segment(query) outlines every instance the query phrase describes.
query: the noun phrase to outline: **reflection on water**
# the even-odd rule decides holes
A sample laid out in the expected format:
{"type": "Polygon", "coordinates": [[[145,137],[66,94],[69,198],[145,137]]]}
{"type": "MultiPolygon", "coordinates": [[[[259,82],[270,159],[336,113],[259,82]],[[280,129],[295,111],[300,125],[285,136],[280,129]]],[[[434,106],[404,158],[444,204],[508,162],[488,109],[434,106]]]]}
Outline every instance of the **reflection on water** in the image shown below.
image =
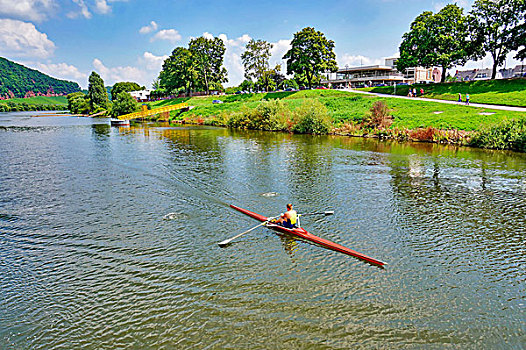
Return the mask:
{"type": "Polygon", "coordinates": [[[0,114],[0,299],[0,342],[6,348],[276,348],[522,348],[526,340],[525,312],[526,155],[426,144],[399,143],[331,136],[319,137],[198,127],[177,127],[155,124],[116,128],[103,119],[57,117],[33,118],[26,114],[0,114]],[[290,201],[302,212],[334,210],[332,217],[304,217],[301,225],[312,233],[390,263],[383,271],[353,258],[262,228],[245,235],[228,248],[220,249],[216,243],[258,224],[228,207],[231,202],[268,216],[279,214],[290,201]]]}

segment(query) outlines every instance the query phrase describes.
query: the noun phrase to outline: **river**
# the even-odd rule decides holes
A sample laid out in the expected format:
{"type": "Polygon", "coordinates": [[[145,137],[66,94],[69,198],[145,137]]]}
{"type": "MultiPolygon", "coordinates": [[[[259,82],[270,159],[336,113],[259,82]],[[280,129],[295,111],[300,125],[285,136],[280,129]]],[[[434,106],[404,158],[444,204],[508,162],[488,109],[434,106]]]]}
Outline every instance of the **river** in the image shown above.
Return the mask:
{"type": "Polygon", "coordinates": [[[109,120],[69,117],[31,117],[32,112],[0,114],[0,349],[162,349],[299,349],[402,348],[523,349],[526,345],[526,154],[416,143],[398,143],[348,137],[292,135],[281,133],[235,131],[221,128],[156,125],[135,125],[129,128],[109,127],[109,120]],[[304,217],[302,224],[308,231],[388,263],[384,270],[343,254],[259,228],[221,249],[216,243],[255,226],[257,222],[228,208],[230,203],[270,216],[284,211],[288,201],[300,212],[335,210],[331,217],[304,217]]]}

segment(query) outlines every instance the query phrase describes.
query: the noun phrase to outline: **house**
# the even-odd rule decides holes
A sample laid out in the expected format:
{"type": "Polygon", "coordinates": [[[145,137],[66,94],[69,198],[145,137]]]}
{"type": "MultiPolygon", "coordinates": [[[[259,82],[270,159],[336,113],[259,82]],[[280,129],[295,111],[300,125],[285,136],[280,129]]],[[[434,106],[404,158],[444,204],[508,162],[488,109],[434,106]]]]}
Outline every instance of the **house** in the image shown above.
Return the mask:
{"type": "Polygon", "coordinates": [[[148,101],[150,97],[151,92],[152,91],[147,89],[145,90],[133,91],[129,92],[131,96],[135,98],[138,102],[148,101]]]}
{"type": "Polygon", "coordinates": [[[441,72],[437,69],[418,67],[408,68],[402,73],[396,69],[396,58],[385,58],[385,65],[377,65],[354,67],[347,67],[339,69],[335,74],[329,75],[320,82],[323,84],[329,85],[334,88],[357,87],[367,86],[384,85],[423,83],[439,82],[441,77],[441,72]]]}

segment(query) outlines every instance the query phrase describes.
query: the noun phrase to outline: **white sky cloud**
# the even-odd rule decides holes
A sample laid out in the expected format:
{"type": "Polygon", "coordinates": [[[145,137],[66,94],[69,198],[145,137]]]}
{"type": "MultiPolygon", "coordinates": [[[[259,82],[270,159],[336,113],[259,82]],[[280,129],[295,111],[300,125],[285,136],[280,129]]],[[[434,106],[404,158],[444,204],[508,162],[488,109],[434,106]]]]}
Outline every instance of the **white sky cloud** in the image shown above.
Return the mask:
{"type": "Polygon", "coordinates": [[[97,12],[101,14],[107,14],[111,12],[111,8],[106,1],[107,0],[95,0],[95,7],[97,12]]]}
{"type": "Polygon", "coordinates": [[[88,77],[87,73],[80,72],[78,68],[73,65],[70,65],[66,63],[37,63],[33,65],[30,65],[34,67],[38,70],[52,77],[60,79],[78,81],[87,81],[88,77]]]}
{"type": "Polygon", "coordinates": [[[83,0],[71,0],[79,6],[79,11],[77,12],[73,11],[68,13],[66,17],[72,18],[76,18],[80,16],[82,16],[87,19],[91,19],[92,15],[88,8],[86,4],[83,0]]]}
{"type": "Polygon", "coordinates": [[[153,54],[149,52],[144,52],[143,56],[140,58],[140,62],[144,65],[147,70],[153,71],[160,72],[163,63],[168,57],[167,55],[161,56],[156,56],[153,54]]]}
{"type": "Polygon", "coordinates": [[[158,26],[158,25],[155,21],[151,21],[149,25],[141,27],[139,31],[140,34],[147,34],[157,30],[158,26]]]}
{"type": "Polygon", "coordinates": [[[48,18],[48,17],[56,7],[56,4],[54,0],[0,0],[0,15],[6,17],[39,22],[48,18]]]}
{"type": "Polygon", "coordinates": [[[347,66],[352,67],[362,66],[379,65],[384,65],[384,59],[378,58],[373,58],[360,55],[353,55],[346,53],[341,55],[337,55],[337,62],[339,68],[343,68],[347,66]]]}
{"type": "Polygon", "coordinates": [[[52,41],[48,39],[47,35],[38,31],[34,24],[17,20],[7,19],[0,19],[0,56],[9,57],[25,57],[46,58],[52,55],[55,49],[55,45],[52,41]]]}
{"type": "Polygon", "coordinates": [[[172,43],[176,43],[176,42],[181,40],[181,36],[177,30],[173,29],[165,29],[158,31],[150,40],[151,42],[159,40],[164,40],[168,41],[172,43]]]}

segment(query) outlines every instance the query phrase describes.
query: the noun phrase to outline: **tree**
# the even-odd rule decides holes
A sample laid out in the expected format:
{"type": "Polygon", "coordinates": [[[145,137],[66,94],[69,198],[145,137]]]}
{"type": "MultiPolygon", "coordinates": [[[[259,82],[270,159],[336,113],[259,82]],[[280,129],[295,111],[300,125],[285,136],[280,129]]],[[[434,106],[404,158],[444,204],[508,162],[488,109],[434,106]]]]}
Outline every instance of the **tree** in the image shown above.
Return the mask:
{"type": "Polygon", "coordinates": [[[258,81],[266,74],[268,74],[269,68],[269,60],[271,56],[270,50],[272,49],[273,45],[263,40],[256,40],[252,39],[247,43],[245,51],[241,56],[243,63],[245,72],[244,77],[253,81],[258,81]]]}
{"type": "Polygon", "coordinates": [[[132,113],[138,110],[139,106],[135,99],[127,92],[123,91],[116,95],[116,99],[112,106],[111,114],[113,117],[117,117],[121,115],[132,113]]]}
{"type": "Polygon", "coordinates": [[[188,96],[197,84],[198,78],[198,67],[194,59],[194,55],[189,49],[182,47],[178,47],[173,50],[171,55],[164,61],[162,69],[159,76],[159,83],[160,87],[171,93],[178,91],[182,87],[188,96]]]}
{"type": "Polygon", "coordinates": [[[198,74],[196,84],[199,88],[205,88],[207,95],[210,91],[210,87],[222,88],[221,83],[227,82],[227,71],[223,66],[224,54],[226,49],[223,41],[219,38],[208,39],[203,37],[199,37],[191,40],[189,44],[189,49],[196,64],[198,74]]]}
{"type": "Polygon", "coordinates": [[[526,0],[515,0],[519,3],[517,6],[519,10],[519,18],[522,18],[520,24],[515,27],[513,36],[515,37],[515,41],[512,49],[518,51],[516,57],[514,58],[522,60],[526,59],[526,0]]]}
{"type": "Polygon", "coordinates": [[[93,71],[89,78],[88,95],[87,95],[89,102],[91,111],[96,112],[102,109],[107,109],[109,104],[107,92],[102,78],[95,72],[93,71]]]}
{"type": "Polygon", "coordinates": [[[334,41],[328,40],[322,32],[318,31],[311,27],[307,27],[296,33],[291,43],[292,47],[283,57],[287,62],[287,74],[305,74],[309,88],[311,88],[313,80],[316,76],[323,72],[337,72],[337,67],[334,50],[334,41]]]}
{"type": "Polygon", "coordinates": [[[421,66],[428,68],[435,66],[442,66],[442,82],[445,81],[447,69],[457,65],[464,65],[469,59],[480,57],[480,44],[470,36],[469,30],[471,19],[463,14],[463,10],[454,3],[446,6],[436,14],[430,11],[424,12],[415,18],[410,27],[410,31],[404,34],[399,50],[401,55],[396,64],[398,70],[403,72],[406,68],[421,66]]]}
{"type": "Polygon", "coordinates": [[[140,85],[134,82],[119,82],[115,84],[114,84],[111,90],[111,94],[112,100],[116,99],[117,95],[121,92],[126,92],[143,90],[146,88],[143,86],[141,87],[140,85]]]}
{"type": "Polygon", "coordinates": [[[90,110],[89,100],[88,100],[86,95],[82,92],[76,92],[67,95],[68,105],[68,109],[71,113],[78,114],[88,114],[90,110]]]}
{"type": "Polygon", "coordinates": [[[520,23],[521,17],[521,7],[523,0],[476,0],[474,4],[471,13],[475,19],[474,28],[476,34],[482,44],[484,51],[490,54],[493,60],[492,71],[491,79],[495,79],[498,67],[504,63],[509,52],[511,52],[517,45],[515,33],[517,27],[520,23]]]}

